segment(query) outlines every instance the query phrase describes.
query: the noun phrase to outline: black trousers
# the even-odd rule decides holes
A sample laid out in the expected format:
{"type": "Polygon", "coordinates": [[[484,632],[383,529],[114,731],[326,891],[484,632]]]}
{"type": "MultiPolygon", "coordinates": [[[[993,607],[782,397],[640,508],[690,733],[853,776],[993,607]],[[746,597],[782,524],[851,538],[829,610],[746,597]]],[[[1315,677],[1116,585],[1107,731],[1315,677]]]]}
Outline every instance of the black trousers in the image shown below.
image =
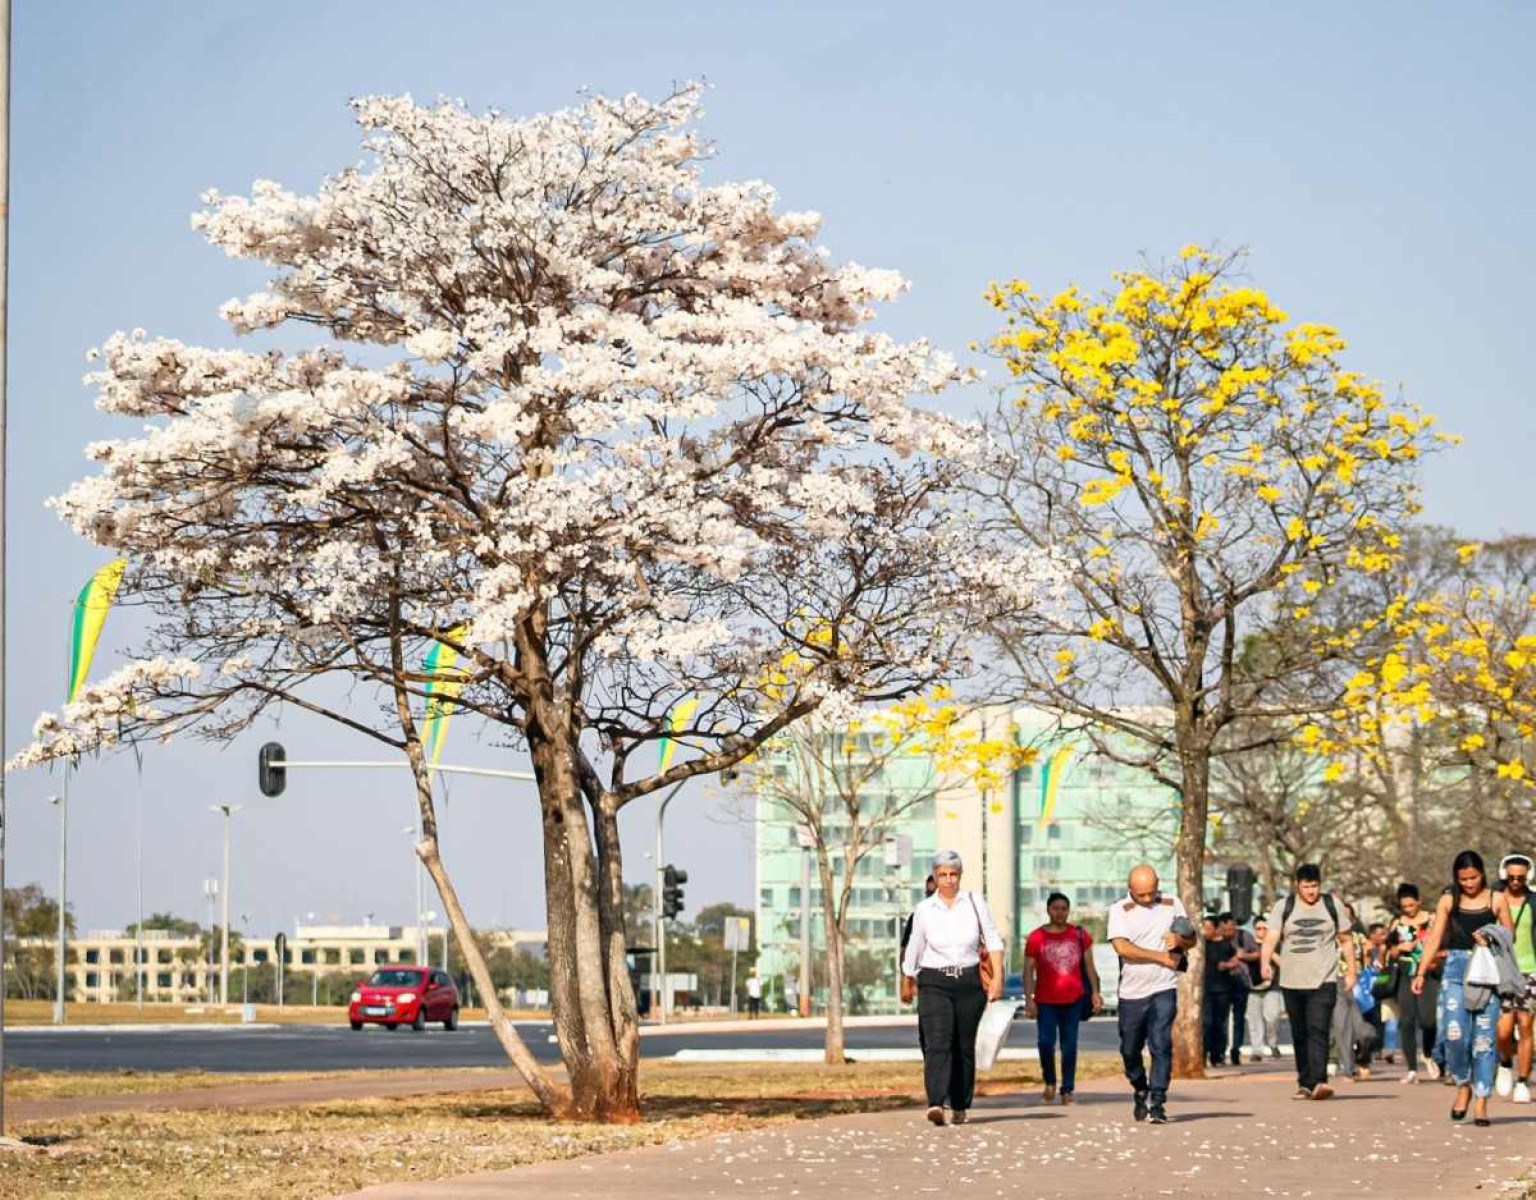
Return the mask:
{"type": "Polygon", "coordinates": [[[1281,988],[1293,1041],[1299,1086],[1310,1089],[1326,1081],[1333,1012],[1337,997],[1337,984],[1331,982],[1314,989],[1281,988]]]}
{"type": "Polygon", "coordinates": [[[954,1111],[969,1110],[973,1098],[975,1075],[975,1044],[979,1023],[986,1006],[986,997],[981,987],[978,967],[970,967],[954,977],[928,968],[918,973],[918,1010],[920,1038],[924,1062],[924,1079],[927,1101],[930,1106],[948,1105],[954,1111]]]}
{"type": "Polygon", "coordinates": [[[1230,988],[1212,989],[1205,991],[1202,1014],[1204,1047],[1207,1060],[1220,1063],[1225,1061],[1227,1053],[1228,1027],[1233,1005],[1233,993],[1230,988]]]}
{"type": "Polygon", "coordinates": [[[1246,1021],[1250,990],[1247,986],[1238,986],[1233,989],[1232,1000],[1231,1039],[1228,1047],[1231,1054],[1239,1056],[1246,1037],[1246,1021]]]}
{"type": "Polygon", "coordinates": [[[1420,1046],[1426,1059],[1432,1056],[1437,1034],[1437,1011],[1439,980],[1432,976],[1426,977],[1422,994],[1415,997],[1412,990],[1412,973],[1406,969],[1401,973],[1396,998],[1399,1016],[1399,1034],[1407,1068],[1411,1071],[1418,1071],[1420,1046]]]}

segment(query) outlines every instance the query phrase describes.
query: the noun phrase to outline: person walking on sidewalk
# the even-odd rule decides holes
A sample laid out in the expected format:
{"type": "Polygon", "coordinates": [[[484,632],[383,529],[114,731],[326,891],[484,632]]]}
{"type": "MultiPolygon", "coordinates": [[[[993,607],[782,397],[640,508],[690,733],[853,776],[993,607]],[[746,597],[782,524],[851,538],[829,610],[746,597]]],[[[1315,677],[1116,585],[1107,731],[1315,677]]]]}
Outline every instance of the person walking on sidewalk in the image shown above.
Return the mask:
{"type": "Polygon", "coordinates": [[[1497,923],[1511,924],[1503,893],[1494,893],[1488,884],[1483,858],[1475,851],[1463,850],[1453,861],[1453,886],[1437,902],[1434,919],[1425,938],[1423,957],[1413,981],[1414,992],[1423,994],[1425,967],[1444,945],[1447,949],[1440,989],[1437,1025],[1446,1049],[1447,1071],[1457,1090],[1450,1115],[1455,1122],[1464,1119],[1471,1105],[1476,1126],[1488,1126],[1488,1100],[1494,1089],[1497,1062],[1496,1029],[1500,1006],[1496,991],[1488,1004],[1469,1017],[1466,993],[1466,977],[1476,944],[1482,940],[1484,927],[1497,923]]]}
{"type": "Polygon", "coordinates": [[[929,1122],[942,1126],[947,1102],[955,1124],[965,1124],[974,1094],[976,1030],[988,1001],[1001,998],[1003,986],[1002,938],[982,896],[960,889],[963,864],[957,852],[946,850],[934,856],[932,873],[937,889],[914,910],[911,933],[903,959],[903,1000],[916,988],[929,1122]],[[981,971],[982,955],[987,955],[990,979],[984,990],[981,971]]]}
{"type": "Polygon", "coordinates": [[[1307,862],[1295,869],[1293,894],[1276,903],[1267,918],[1269,928],[1261,952],[1261,976],[1273,980],[1275,952],[1283,947],[1284,975],[1282,994],[1290,1025],[1297,1067],[1296,1099],[1326,1100],[1334,1094],[1326,1079],[1332,1017],[1339,990],[1341,951],[1344,964],[1344,986],[1352,991],[1357,975],[1353,938],[1343,920],[1341,903],[1331,894],[1322,892],[1320,866],[1307,862]]]}
{"type": "Polygon", "coordinates": [[[1236,958],[1236,946],[1228,939],[1222,916],[1205,918],[1202,924],[1202,935],[1205,950],[1202,1024],[1205,1057],[1208,1065],[1218,1067],[1225,1065],[1234,994],[1237,986],[1233,968],[1240,965],[1236,958]]]}
{"type": "Polygon", "coordinates": [[[1172,1073],[1172,1028],[1175,1016],[1178,973],[1187,968],[1186,952],[1194,945],[1196,933],[1179,898],[1161,894],[1157,872],[1144,863],[1130,871],[1127,896],[1111,907],[1107,935],[1121,962],[1118,996],[1118,1025],[1122,1063],[1133,1092],[1133,1119],[1167,1123],[1166,1100],[1172,1073]],[[1151,1069],[1149,1077],[1142,1051],[1150,1051],[1151,1069]]]}
{"type": "Polygon", "coordinates": [[[755,966],[750,972],[745,984],[749,1019],[758,1019],[760,1015],[762,999],[762,980],[755,966]]]}
{"type": "Polygon", "coordinates": [[[1439,1078],[1440,1068],[1433,1056],[1436,1039],[1436,1018],[1441,962],[1434,962],[1424,976],[1423,992],[1416,992],[1413,985],[1423,954],[1423,944],[1433,918],[1422,909],[1419,888],[1411,882],[1402,882],[1397,890],[1398,916],[1388,932],[1387,958],[1397,971],[1396,1001],[1402,1050],[1407,1071],[1400,1081],[1408,1085],[1418,1081],[1419,1055],[1423,1054],[1425,1074],[1431,1079],[1439,1078]]]}
{"type": "Polygon", "coordinates": [[[1043,1081],[1043,1102],[1050,1103],[1057,1097],[1056,1046],[1059,1037],[1061,1048],[1060,1103],[1071,1104],[1074,1098],[1079,1025],[1086,1004],[1090,1013],[1100,1012],[1102,1005],[1098,976],[1090,951],[1093,939],[1086,929],[1069,923],[1070,901],[1064,893],[1054,892],[1047,898],[1048,923],[1033,930],[1026,939],[1021,980],[1026,1001],[1026,1018],[1037,1020],[1037,1041],[1043,1081]]]}
{"type": "Polygon", "coordinates": [[[1513,1096],[1514,1103],[1525,1104],[1532,1102],[1529,1081],[1533,1060],[1533,1018],[1536,1014],[1536,914],[1530,901],[1530,881],[1532,858],[1517,853],[1506,856],[1500,863],[1500,876],[1505,884],[1505,904],[1510,916],[1516,965],[1524,980],[1522,989],[1500,1014],[1497,1031],[1500,1065],[1497,1073],[1495,1091],[1502,1097],[1513,1096]]]}
{"type": "MultiPolygon", "coordinates": [[[[1241,1050],[1247,1023],[1247,1011],[1252,998],[1251,994],[1252,982],[1251,970],[1256,969],[1260,958],[1259,944],[1249,931],[1239,926],[1232,914],[1223,912],[1218,918],[1222,937],[1233,946],[1231,1035],[1229,1060],[1232,1066],[1241,1063],[1241,1050]]],[[[1259,1049],[1261,1043],[1252,1043],[1253,1051],[1259,1049]]]]}
{"type": "MultiPolygon", "coordinates": [[[[1278,984],[1273,980],[1264,978],[1261,971],[1261,948],[1268,933],[1268,922],[1262,915],[1255,919],[1252,936],[1254,952],[1252,960],[1247,963],[1251,987],[1247,1014],[1250,1061],[1258,1062],[1267,1054],[1272,1058],[1279,1058],[1279,1028],[1283,1007],[1283,998],[1278,984]]],[[[1281,963],[1276,962],[1273,965],[1277,976],[1281,963]]]]}
{"type": "Polygon", "coordinates": [[[1340,972],[1344,972],[1348,961],[1356,963],[1354,982],[1337,990],[1331,1025],[1333,1045],[1338,1057],[1338,1073],[1340,1078],[1362,1081],[1370,1077],[1370,1058],[1376,1043],[1375,1031],[1364,1015],[1365,1009],[1360,999],[1358,965],[1364,957],[1364,931],[1352,906],[1346,903],[1342,907],[1343,922],[1350,940],[1349,950],[1340,952],[1340,972]]]}

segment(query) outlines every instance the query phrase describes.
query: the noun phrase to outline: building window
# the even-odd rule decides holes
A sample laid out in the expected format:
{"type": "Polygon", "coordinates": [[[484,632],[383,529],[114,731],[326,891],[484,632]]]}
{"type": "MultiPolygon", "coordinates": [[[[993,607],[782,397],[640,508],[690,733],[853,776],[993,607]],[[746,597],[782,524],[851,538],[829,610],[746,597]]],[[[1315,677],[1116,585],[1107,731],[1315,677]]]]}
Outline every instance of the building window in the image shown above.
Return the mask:
{"type": "Polygon", "coordinates": [[[1035,776],[1034,764],[1030,763],[1026,763],[1019,768],[1019,776],[1022,782],[1032,782],[1035,776]]]}
{"type": "Polygon", "coordinates": [[[791,886],[788,890],[787,908],[799,908],[802,904],[801,888],[798,886],[791,886]]]}
{"type": "Polygon", "coordinates": [[[252,951],[252,961],[258,964],[264,964],[270,961],[269,952],[263,948],[259,948],[252,951]]]}
{"type": "Polygon", "coordinates": [[[339,948],[333,948],[325,951],[325,962],[329,965],[340,965],[341,961],[341,952],[339,948]]]}
{"type": "Polygon", "coordinates": [[[157,987],[164,989],[171,987],[172,981],[172,975],[168,972],[160,972],[156,977],[157,987]]]}
{"type": "Polygon", "coordinates": [[[1062,840],[1063,834],[1062,827],[1058,824],[1054,823],[1047,827],[1047,840],[1050,842],[1058,842],[1062,840]]]}
{"type": "Polygon", "coordinates": [[[1019,844],[1022,846],[1028,846],[1032,844],[1035,827],[1033,823],[1028,824],[1022,824],[1019,829],[1019,844]]]}
{"type": "Polygon", "coordinates": [[[316,961],[316,951],[312,948],[300,950],[301,960],[302,964],[313,965],[316,961]]]}
{"type": "Polygon", "coordinates": [[[85,982],[86,988],[94,988],[98,986],[98,973],[94,972],[86,972],[85,982]]]}
{"type": "Polygon", "coordinates": [[[374,952],[374,964],[384,964],[388,962],[388,949],[381,949],[374,952]]]}
{"type": "Polygon", "coordinates": [[[99,950],[95,949],[87,949],[85,956],[85,961],[89,964],[97,964],[99,961],[99,950]]]}
{"type": "Polygon", "coordinates": [[[364,952],[361,948],[353,948],[348,951],[350,965],[361,965],[365,962],[364,952]]]}
{"type": "Polygon", "coordinates": [[[156,952],[156,962],[160,964],[169,964],[174,961],[173,952],[168,949],[161,949],[156,952]]]}
{"type": "Polygon", "coordinates": [[[121,949],[113,949],[109,951],[109,958],[108,960],[110,964],[119,965],[123,964],[125,960],[124,953],[121,949]]]}

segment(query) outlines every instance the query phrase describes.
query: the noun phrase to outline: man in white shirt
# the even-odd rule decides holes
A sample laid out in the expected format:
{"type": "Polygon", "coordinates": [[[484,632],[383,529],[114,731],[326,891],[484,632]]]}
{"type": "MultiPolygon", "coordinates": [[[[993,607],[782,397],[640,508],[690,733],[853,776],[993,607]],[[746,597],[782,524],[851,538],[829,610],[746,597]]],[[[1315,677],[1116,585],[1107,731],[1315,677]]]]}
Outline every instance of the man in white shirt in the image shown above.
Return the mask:
{"type": "Polygon", "coordinates": [[[749,974],[745,986],[746,990],[748,1011],[750,1018],[755,1019],[760,1015],[762,995],[762,981],[755,966],[749,974]]]}
{"type": "Polygon", "coordinates": [[[1107,935],[1121,962],[1118,996],[1118,1023],[1123,1067],[1134,1093],[1133,1119],[1166,1124],[1166,1096],[1172,1073],[1172,1028],[1175,1016],[1178,973],[1186,967],[1185,953],[1194,945],[1195,931],[1179,898],[1161,894],[1157,872],[1144,863],[1130,872],[1127,896],[1111,906],[1107,935]],[[1144,1048],[1150,1051],[1151,1065],[1150,1080],[1143,1056],[1144,1048]]]}

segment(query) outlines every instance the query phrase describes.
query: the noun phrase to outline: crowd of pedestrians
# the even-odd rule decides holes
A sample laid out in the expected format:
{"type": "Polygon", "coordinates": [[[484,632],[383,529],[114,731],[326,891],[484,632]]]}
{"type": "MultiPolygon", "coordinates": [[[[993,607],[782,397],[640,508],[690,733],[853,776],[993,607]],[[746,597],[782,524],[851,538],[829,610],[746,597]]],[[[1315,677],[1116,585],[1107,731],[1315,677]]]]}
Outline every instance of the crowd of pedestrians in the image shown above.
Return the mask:
{"type": "MultiPolygon", "coordinates": [[[[1369,1079],[1374,1061],[1403,1059],[1402,1084],[1440,1079],[1454,1088],[1449,1117],[1488,1126],[1492,1096],[1529,1104],[1536,1011],[1536,911],[1529,902],[1533,859],[1523,854],[1506,855],[1492,881],[1479,854],[1469,849],[1454,858],[1450,880],[1430,910],[1413,882],[1401,883],[1388,919],[1364,925],[1354,907],[1325,887],[1320,866],[1298,866],[1288,891],[1246,928],[1228,911],[1205,916],[1197,931],[1179,898],[1165,893],[1152,866],[1136,866],[1108,913],[1107,940],[1119,960],[1117,1014],[1120,1054],[1136,1121],[1167,1122],[1179,980],[1198,938],[1203,944],[1203,1045],[1206,1064],[1225,1067],[1281,1057],[1283,1015],[1295,1057],[1295,1100],[1332,1098],[1337,1080],[1369,1079]]],[[[982,895],[960,889],[962,863],[952,851],[935,856],[929,896],[915,909],[904,937],[902,999],[917,999],[929,1121],[965,1124],[974,1093],[976,1031],[989,1002],[1001,998],[1004,944],[982,895]]],[[[1072,921],[1071,897],[1056,891],[1047,900],[1047,920],[1022,940],[1024,1016],[1036,1022],[1045,1103],[1070,1104],[1074,1100],[1080,1026],[1105,1007],[1089,929],[1072,921]]]]}

